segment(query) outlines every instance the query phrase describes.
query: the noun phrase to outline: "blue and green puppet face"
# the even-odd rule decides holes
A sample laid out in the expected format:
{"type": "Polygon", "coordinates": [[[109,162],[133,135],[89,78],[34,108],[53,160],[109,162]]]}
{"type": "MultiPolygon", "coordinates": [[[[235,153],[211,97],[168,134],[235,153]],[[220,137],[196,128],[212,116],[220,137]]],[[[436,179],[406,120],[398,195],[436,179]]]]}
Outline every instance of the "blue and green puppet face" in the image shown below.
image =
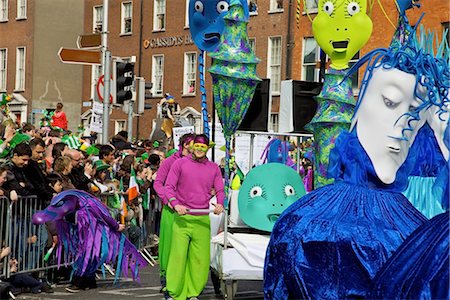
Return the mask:
{"type": "Polygon", "coordinates": [[[300,176],[291,168],[285,165],[278,163],[267,163],[251,170],[245,178],[240,190],[238,199],[239,213],[242,220],[249,226],[261,230],[268,231],[272,231],[275,222],[283,211],[306,193],[300,176]]]}
{"type": "MultiPolygon", "coordinates": [[[[190,0],[189,7],[189,23],[191,35],[194,42],[200,50],[211,52],[215,50],[220,43],[222,34],[225,27],[224,17],[227,13],[231,2],[236,0],[190,0]]],[[[245,4],[243,6],[246,14],[248,17],[248,6],[246,0],[238,0],[245,4]]]]}

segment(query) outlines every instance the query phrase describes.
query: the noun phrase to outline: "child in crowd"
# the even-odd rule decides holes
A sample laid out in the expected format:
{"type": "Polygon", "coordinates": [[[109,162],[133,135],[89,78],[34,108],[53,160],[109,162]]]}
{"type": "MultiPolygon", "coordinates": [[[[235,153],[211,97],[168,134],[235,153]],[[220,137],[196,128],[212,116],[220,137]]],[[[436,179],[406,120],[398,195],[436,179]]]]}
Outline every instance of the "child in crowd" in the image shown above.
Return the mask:
{"type": "Polygon", "coordinates": [[[58,174],[49,174],[47,177],[48,184],[53,191],[53,196],[54,196],[59,193],[63,190],[63,186],[62,179],[58,174]]]}

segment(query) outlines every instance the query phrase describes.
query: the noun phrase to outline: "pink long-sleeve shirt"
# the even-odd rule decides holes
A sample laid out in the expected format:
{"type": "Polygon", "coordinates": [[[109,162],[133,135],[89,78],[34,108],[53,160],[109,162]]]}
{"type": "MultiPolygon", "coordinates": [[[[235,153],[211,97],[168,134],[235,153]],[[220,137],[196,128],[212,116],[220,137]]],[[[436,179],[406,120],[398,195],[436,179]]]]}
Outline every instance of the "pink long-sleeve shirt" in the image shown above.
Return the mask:
{"type": "Polygon", "coordinates": [[[166,195],[173,207],[179,204],[183,205],[191,209],[208,209],[211,196],[211,191],[213,187],[216,191],[217,203],[223,205],[225,198],[224,185],[220,170],[218,165],[208,160],[206,157],[200,161],[194,160],[190,155],[178,160],[173,164],[166,181],[166,195]]]}
{"type": "Polygon", "coordinates": [[[168,203],[168,199],[166,196],[166,189],[165,185],[166,183],[167,177],[171,168],[175,161],[182,157],[181,151],[178,151],[163,161],[159,168],[157,172],[157,175],[155,180],[153,186],[156,192],[161,199],[164,204],[167,205],[168,203]]]}

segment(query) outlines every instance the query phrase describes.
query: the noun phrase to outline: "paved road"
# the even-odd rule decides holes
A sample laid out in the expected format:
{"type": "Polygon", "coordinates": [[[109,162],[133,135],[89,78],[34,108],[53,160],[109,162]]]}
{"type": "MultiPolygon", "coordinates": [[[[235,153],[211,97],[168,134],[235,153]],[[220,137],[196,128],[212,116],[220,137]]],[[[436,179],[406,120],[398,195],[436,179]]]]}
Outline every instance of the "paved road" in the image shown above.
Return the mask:
{"type": "MultiPolygon", "coordinates": [[[[15,299],[44,300],[62,300],[66,299],[75,300],[100,299],[98,300],[129,299],[164,299],[163,295],[159,292],[161,288],[159,284],[159,270],[158,266],[153,267],[148,267],[141,271],[141,284],[135,283],[128,279],[122,280],[118,285],[113,285],[113,278],[110,276],[105,279],[97,280],[98,288],[79,292],[75,294],[65,291],[66,284],[58,285],[55,289],[55,293],[51,294],[44,293],[38,294],[21,294],[15,299]]],[[[240,281],[238,284],[238,291],[235,299],[241,300],[248,299],[263,299],[262,286],[262,281],[240,281]]],[[[222,299],[222,297],[216,297],[211,281],[209,281],[203,293],[198,299],[222,299]]]]}

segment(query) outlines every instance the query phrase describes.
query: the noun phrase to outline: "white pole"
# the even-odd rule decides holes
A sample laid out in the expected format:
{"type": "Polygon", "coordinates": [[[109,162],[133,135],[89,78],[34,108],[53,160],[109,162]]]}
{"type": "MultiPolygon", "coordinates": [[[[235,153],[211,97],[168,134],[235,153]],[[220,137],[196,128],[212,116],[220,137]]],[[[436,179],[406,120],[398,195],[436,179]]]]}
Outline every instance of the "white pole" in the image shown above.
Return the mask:
{"type": "Polygon", "coordinates": [[[104,91],[103,110],[103,114],[102,143],[107,144],[109,140],[109,112],[110,90],[111,64],[111,52],[107,50],[108,45],[107,41],[108,35],[108,16],[109,0],[103,0],[103,9],[102,32],[102,50],[103,54],[102,67],[104,78],[104,91]]]}
{"type": "Polygon", "coordinates": [[[128,117],[128,122],[127,126],[128,130],[128,142],[131,142],[132,140],[133,122],[134,105],[134,101],[133,100],[129,100],[128,117]]]}
{"type": "Polygon", "coordinates": [[[109,141],[109,117],[110,85],[111,63],[111,52],[107,50],[106,52],[105,50],[105,62],[104,69],[105,73],[104,80],[104,91],[103,96],[104,94],[103,107],[103,118],[102,139],[102,143],[106,145],[109,141]]]}

